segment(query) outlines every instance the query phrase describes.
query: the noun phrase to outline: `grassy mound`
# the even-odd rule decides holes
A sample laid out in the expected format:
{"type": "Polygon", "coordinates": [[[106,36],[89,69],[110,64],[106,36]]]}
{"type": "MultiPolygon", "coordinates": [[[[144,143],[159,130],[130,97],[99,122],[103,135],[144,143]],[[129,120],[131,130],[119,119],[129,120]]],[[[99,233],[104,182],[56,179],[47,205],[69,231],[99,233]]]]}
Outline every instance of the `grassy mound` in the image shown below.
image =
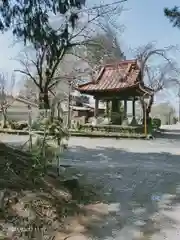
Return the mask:
{"type": "Polygon", "coordinates": [[[37,158],[29,153],[26,153],[16,149],[14,149],[0,142],[0,239],[12,239],[15,234],[19,239],[51,239],[57,232],[62,231],[67,232],[67,224],[63,224],[65,223],[64,219],[74,215],[85,215],[84,208],[82,208],[80,204],[83,197],[84,192],[89,191],[93,197],[94,192],[87,188],[82,190],[77,180],[65,180],[64,177],[58,179],[54,174],[47,172],[43,172],[42,167],[37,164],[37,158]]]}

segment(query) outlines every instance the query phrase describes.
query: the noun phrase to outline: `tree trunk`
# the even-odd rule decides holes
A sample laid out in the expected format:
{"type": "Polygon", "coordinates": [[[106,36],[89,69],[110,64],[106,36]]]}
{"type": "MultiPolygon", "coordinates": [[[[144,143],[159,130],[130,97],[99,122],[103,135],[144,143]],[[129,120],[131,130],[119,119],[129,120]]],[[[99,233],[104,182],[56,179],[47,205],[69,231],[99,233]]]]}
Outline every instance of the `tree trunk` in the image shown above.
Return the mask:
{"type": "Polygon", "coordinates": [[[56,104],[54,103],[52,105],[51,103],[51,108],[50,119],[52,123],[54,120],[55,114],[55,110],[56,104]]]}
{"type": "Polygon", "coordinates": [[[150,98],[146,111],[146,115],[148,120],[150,118],[149,114],[150,115],[153,103],[154,103],[154,95],[151,95],[150,98]]]}
{"type": "Polygon", "coordinates": [[[143,124],[145,124],[145,112],[146,114],[146,123],[148,123],[150,118],[150,116],[149,116],[151,112],[152,106],[154,102],[154,95],[151,95],[148,103],[145,103],[144,99],[140,99],[141,104],[143,111],[143,124]]]}
{"type": "Polygon", "coordinates": [[[50,104],[49,99],[48,92],[49,91],[45,90],[44,91],[39,93],[39,109],[46,109],[46,110],[50,109],[50,104]]]}
{"type": "Polygon", "coordinates": [[[6,109],[2,109],[3,121],[2,126],[3,128],[7,128],[7,110],[6,109]]]}

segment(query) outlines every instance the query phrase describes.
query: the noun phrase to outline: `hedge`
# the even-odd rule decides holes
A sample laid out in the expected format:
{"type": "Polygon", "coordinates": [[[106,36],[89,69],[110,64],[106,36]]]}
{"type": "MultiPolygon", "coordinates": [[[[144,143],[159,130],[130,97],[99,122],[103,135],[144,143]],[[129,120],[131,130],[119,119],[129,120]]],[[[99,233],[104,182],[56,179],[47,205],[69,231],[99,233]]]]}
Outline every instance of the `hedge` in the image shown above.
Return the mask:
{"type": "Polygon", "coordinates": [[[100,124],[100,125],[93,126],[89,124],[85,124],[83,125],[79,125],[78,127],[78,131],[89,132],[97,132],[112,133],[133,134],[140,134],[144,133],[144,127],[142,126],[130,126],[112,125],[104,125],[100,124]]]}

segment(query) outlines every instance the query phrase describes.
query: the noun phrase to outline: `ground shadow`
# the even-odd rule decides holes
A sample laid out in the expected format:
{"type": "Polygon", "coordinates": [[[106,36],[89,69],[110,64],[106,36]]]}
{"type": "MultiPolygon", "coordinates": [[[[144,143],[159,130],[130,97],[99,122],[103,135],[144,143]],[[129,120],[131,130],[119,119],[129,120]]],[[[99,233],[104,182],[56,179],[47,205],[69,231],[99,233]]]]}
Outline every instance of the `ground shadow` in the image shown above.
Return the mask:
{"type": "MultiPolygon", "coordinates": [[[[0,234],[5,240],[5,233],[9,233],[9,229],[13,226],[15,226],[17,230],[17,234],[24,234],[23,239],[30,239],[28,235],[30,235],[34,239],[47,239],[54,234],[55,229],[62,230],[66,229],[65,223],[63,222],[63,218],[74,217],[75,214],[80,215],[87,213],[80,205],[90,201],[94,202],[95,192],[93,192],[93,188],[84,181],[84,185],[81,186],[77,181],[67,181],[63,173],[58,177],[56,172],[52,175],[53,168],[47,170],[43,169],[43,161],[40,165],[40,160],[37,156],[6,145],[0,142],[0,234]],[[43,238],[39,238],[39,232],[43,233],[43,238]],[[46,230],[44,234],[44,229],[46,230]]],[[[13,239],[11,237],[7,239],[13,239]]]]}
{"type": "Polygon", "coordinates": [[[161,131],[154,133],[154,137],[158,139],[162,139],[175,140],[180,140],[180,131],[178,130],[169,130],[165,131],[161,131]]]}
{"type": "Polygon", "coordinates": [[[162,129],[162,131],[169,133],[175,133],[180,134],[180,130],[176,129],[162,129]]]}
{"type": "MultiPolygon", "coordinates": [[[[80,146],[76,146],[68,149],[64,156],[62,163],[69,164],[73,167],[66,171],[74,171],[74,168],[78,169],[77,176],[85,177],[94,187],[98,186],[102,193],[104,201],[115,204],[120,203],[121,209],[103,223],[104,225],[93,226],[93,234],[100,239],[105,239],[105,237],[110,236],[114,239],[116,239],[113,234],[119,230],[119,234],[124,231],[125,227],[136,225],[138,221],[144,221],[143,228],[144,234],[158,230],[152,227],[148,227],[152,222],[149,217],[158,211],[160,199],[163,195],[171,194],[176,195],[176,199],[179,199],[176,189],[180,182],[180,156],[171,154],[167,152],[155,153],[142,153],[128,152],[122,149],[100,147],[92,149],[80,146]]],[[[125,234],[129,231],[127,227],[127,232],[121,233],[125,234]]]]}

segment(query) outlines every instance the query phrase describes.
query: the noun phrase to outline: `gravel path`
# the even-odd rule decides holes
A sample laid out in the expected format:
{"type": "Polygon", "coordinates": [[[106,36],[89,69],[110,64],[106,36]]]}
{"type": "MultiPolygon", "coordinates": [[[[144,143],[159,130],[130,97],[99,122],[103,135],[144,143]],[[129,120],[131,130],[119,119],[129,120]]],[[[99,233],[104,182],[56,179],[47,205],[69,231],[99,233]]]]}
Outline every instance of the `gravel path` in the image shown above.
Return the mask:
{"type": "MultiPolygon", "coordinates": [[[[149,239],[156,240],[179,240],[180,238],[180,143],[180,124],[172,126],[164,126],[164,136],[151,140],[126,140],[104,139],[76,138],[71,138],[69,142],[69,148],[65,153],[64,159],[61,163],[73,165],[79,170],[79,176],[84,176],[96,186],[101,188],[101,192],[103,193],[104,201],[108,202],[115,212],[108,217],[101,226],[93,226],[90,232],[93,240],[97,239],[106,240],[145,240],[149,239]]],[[[26,136],[10,136],[2,135],[1,140],[10,144],[21,144],[28,139],[26,136]]]]}
{"type": "MultiPolygon", "coordinates": [[[[15,135],[11,134],[13,135],[7,134],[0,134],[0,139],[1,141],[10,145],[17,146],[22,145],[26,142],[28,141],[29,137],[25,135],[15,135]]],[[[35,141],[35,139],[37,138],[33,137],[33,141],[35,141]]]]}
{"type": "Polygon", "coordinates": [[[116,208],[116,212],[112,215],[104,222],[102,226],[94,227],[92,239],[113,240],[145,240],[149,239],[156,240],[163,240],[167,239],[180,240],[180,206],[178,205],[180,180],[180,126],[177,125],[169,127],[164,126],[165,132],[163,137],[148,141],[144,140],[125,140],[105,139],[71,138],[69,142],[69,149],[65,155],[64,163],[76,166],[82,175],[84,174],[94,185],[101,186],[104,196],[104,200],[111,204],[112,208],[116,208]]]}

